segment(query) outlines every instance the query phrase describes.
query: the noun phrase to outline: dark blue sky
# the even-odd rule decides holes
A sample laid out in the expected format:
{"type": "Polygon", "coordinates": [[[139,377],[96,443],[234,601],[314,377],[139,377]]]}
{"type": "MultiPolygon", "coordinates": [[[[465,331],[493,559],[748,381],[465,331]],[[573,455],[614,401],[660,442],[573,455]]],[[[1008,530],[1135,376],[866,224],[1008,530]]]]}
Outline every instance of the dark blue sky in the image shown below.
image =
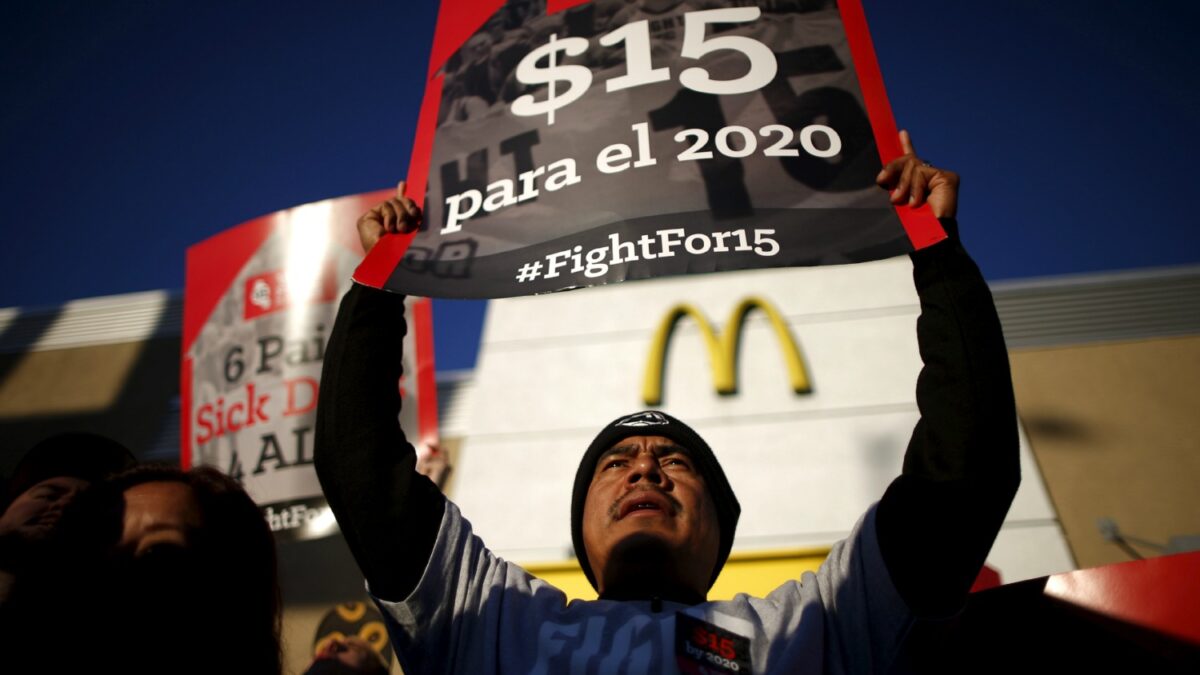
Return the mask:
{"type": "MultiPolygon", "coordinates": [[[[387,187],[405,172],[437,3],[399,0],[346,3],[66,2],[47,0],[7,9],[0,25],[0,164],[0,224],[4,231],[0,307],[56,304],[76,298],[182,286],[186,246],[250,218],[305,202],[387,187]]],[[[1021,0],[995,2],[863,0],[897,121],[912,131],[921,155],[964,175],[960,218],[968,247],[991,280],[1200,262],[1200,229],[1191,213],[1200,87],[1190,36],[1200,17],[1193,3],[1155,3],[1021,0]]],[[[445,369],[472,366],[482,311],[480,303],[439,301],[436,306],[438,364],[445,369]]]]}

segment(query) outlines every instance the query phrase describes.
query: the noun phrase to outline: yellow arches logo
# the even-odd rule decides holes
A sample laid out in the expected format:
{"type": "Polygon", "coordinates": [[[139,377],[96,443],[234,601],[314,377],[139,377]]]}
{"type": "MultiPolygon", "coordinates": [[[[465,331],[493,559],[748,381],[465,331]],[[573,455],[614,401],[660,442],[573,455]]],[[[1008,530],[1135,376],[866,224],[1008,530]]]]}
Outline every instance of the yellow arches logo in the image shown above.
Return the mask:
{"type": "Polygon", "coordinates": [[[735,307],[720,336],[704,315],[692,305],[681,302],[670,309],[659,325],[654,336],[643,382],[643,400],[647,406],[661,405],[665,365],[669,343],[677,325],[685,317],[690,317],[699,328],[708,352],[716,390],[719,394],[728,395],[737,392],[737,364],[742,331],[749,311],[759,308],[768,318],[780,345],[792,389],[797,394],[811,393],[812,389],[805,363],[785,321],[773,305],[760,297],[749,297],[735,307]]]}

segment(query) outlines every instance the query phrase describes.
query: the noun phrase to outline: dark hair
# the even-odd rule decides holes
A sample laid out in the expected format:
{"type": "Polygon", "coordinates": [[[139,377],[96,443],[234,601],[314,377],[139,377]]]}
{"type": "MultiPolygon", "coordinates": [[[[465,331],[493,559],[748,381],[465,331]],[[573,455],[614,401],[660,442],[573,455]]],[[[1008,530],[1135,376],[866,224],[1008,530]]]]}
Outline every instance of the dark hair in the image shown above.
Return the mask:
{"type": "Polygon", "coordinates": [[[184,471],[167,465],[142,465],[115,475],[82,494],[63,517],[62,563],[56,567],[54,584],[77,597],[66,596],[76,608],[96,602],[95,627],[88,625],[89,638],[101,649],[88,657],[111,659],[118,669],[153,672],[155,665],[163,672],[210,672],[219,671],[278,674],[281,670],[280,633],[281,604],[274,537],[255,503],[235,480],[208,466],[184,471]],[[190,547],[136,557],[120,546],[124,521],[126,489],[150,482],[176,482],[190,487],[201,510],[201,524],[191,535],[190,547]],[[111,644],[137,644],[136,663],[128,652],[112,654],[111,644]]]}
{"type": "Polygon", "coordinates": [[[0,512],[25,491],[44,480],[60,476],[70,476],[93,482],[134,465],[136,461],[131,453],[125,446],[110,438],[89,432],[67,432],[53,435],[38,442],[23,456],[6,485],[1,499],[0,512]]]}

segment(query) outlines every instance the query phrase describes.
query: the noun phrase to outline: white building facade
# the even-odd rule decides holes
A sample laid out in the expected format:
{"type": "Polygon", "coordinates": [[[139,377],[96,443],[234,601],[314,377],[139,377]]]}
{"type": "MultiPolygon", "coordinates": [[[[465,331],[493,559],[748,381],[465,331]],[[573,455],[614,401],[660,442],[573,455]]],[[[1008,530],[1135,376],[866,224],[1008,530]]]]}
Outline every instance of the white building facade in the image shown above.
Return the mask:
{"type": "MultiPolygon", "coordinates": [[[[918,414],[914,388],[921,365],[914,326],[920,310],[907,257],[867,264],[731,273],[655,280],[490,303],[479,359],[465,402],[463,437],[452,496],[485,542],[499,555],[521,562],[561,560],[571,555],[569,512],[572,482],[581,454],[601,427],[622,414],[648,407],[643,397],[646,371],[656,365],[656,334],[674,309],[686,303],[708,319],[716,336],[738,329],[727,317],[747,298],[774,309],[787,327],[779,331],[761,307],[748,314],[734,368],[737,391],[719,395],[714,386],[714,359],[720,359],[693,317],[681,318],[663,361],[663,400],[657,407],[688,422],[707,440],[719,459],[743,507],[733,552],[827,546],[846,535],[858,518],[900,472],[903,455],[918,414]],[[809,391],[798,393],[785,359],[789,336],[801,355],[809,391]]],[[[1022,484],[988,561],[1007,582],[1073,569],[1071,554],[1026,439],[1022,432],[1022,484]]]]}

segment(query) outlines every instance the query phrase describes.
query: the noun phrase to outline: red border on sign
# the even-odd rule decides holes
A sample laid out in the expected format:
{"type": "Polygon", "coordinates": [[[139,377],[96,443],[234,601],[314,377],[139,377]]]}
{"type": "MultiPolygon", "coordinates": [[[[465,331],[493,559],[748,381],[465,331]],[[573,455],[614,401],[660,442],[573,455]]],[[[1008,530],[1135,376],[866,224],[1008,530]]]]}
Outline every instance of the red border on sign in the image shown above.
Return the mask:
{"type": "Polygon", "coordinates": [[[188,356],[192,345],[223,295],[238,273],[275,227],[275,214],[269,214],[252,220],[213,236],[188,248],[185,260],[185,290],[180,379],[181,424],[180,465],[186,471],[192,464],[191,417],[193,362],[188,356]]]}
{"type": "Polygon", "coordinates": [[[274,229],[276,214],[270,214],[252,220],[218,234],[188,248],[186,257],[185,286],[187,294],[184,311],[182,350],[186,354],[219,301],[237,274],[274,229]]]}
{"type": "Polygon", "coordinates": [[[546,7],[546,14],[549,15],[572,8],[590,1],[592,0],[547,0],[546,7]]]}
{"type": "Polygon", "coordinates": [[[186,471],[191,468],[192,458],[191,426],[192,396],[192,378],[193,366],[192,359],[184,355],[182,360],[180,377],[181,387],[181,428],[180,463],[182,469],[186,471]]]}
{"type": "MultiPolygon", "coordinates": [[[[883,80],[867,25],[865,15],[859,0],[839,0],[838,5],[860,86],[882,164],[886,164],[903,154],[899,141],[897,126],[883,84],[883,80]]],[[[911,208],[906,205],[894,206],[895,210],[914,248],[921,249],[945,239],[946,234],[927,203],[918,208],[911,208]]]]}
{"type": "Polygon", "coordinates": [[[434,35],[427,78],[431,79],[442,66],[498,9],[504,5],[506,0],[441,0],[434,35]]]}
{"type": "MultiPolygon", "coordinates": [[[[439,75],[431,80],[427,85],[420,111],[406,178],[407,186],[407,195],[423,208],[428,179],[429,167],[437,125],[437,116],[441,100],[443,77],[439,75]]],[[[356,282],[377,288],[382,288],[402,258],[415,234],[382,237],[355,271],[353,277],[356,282]]]]}

